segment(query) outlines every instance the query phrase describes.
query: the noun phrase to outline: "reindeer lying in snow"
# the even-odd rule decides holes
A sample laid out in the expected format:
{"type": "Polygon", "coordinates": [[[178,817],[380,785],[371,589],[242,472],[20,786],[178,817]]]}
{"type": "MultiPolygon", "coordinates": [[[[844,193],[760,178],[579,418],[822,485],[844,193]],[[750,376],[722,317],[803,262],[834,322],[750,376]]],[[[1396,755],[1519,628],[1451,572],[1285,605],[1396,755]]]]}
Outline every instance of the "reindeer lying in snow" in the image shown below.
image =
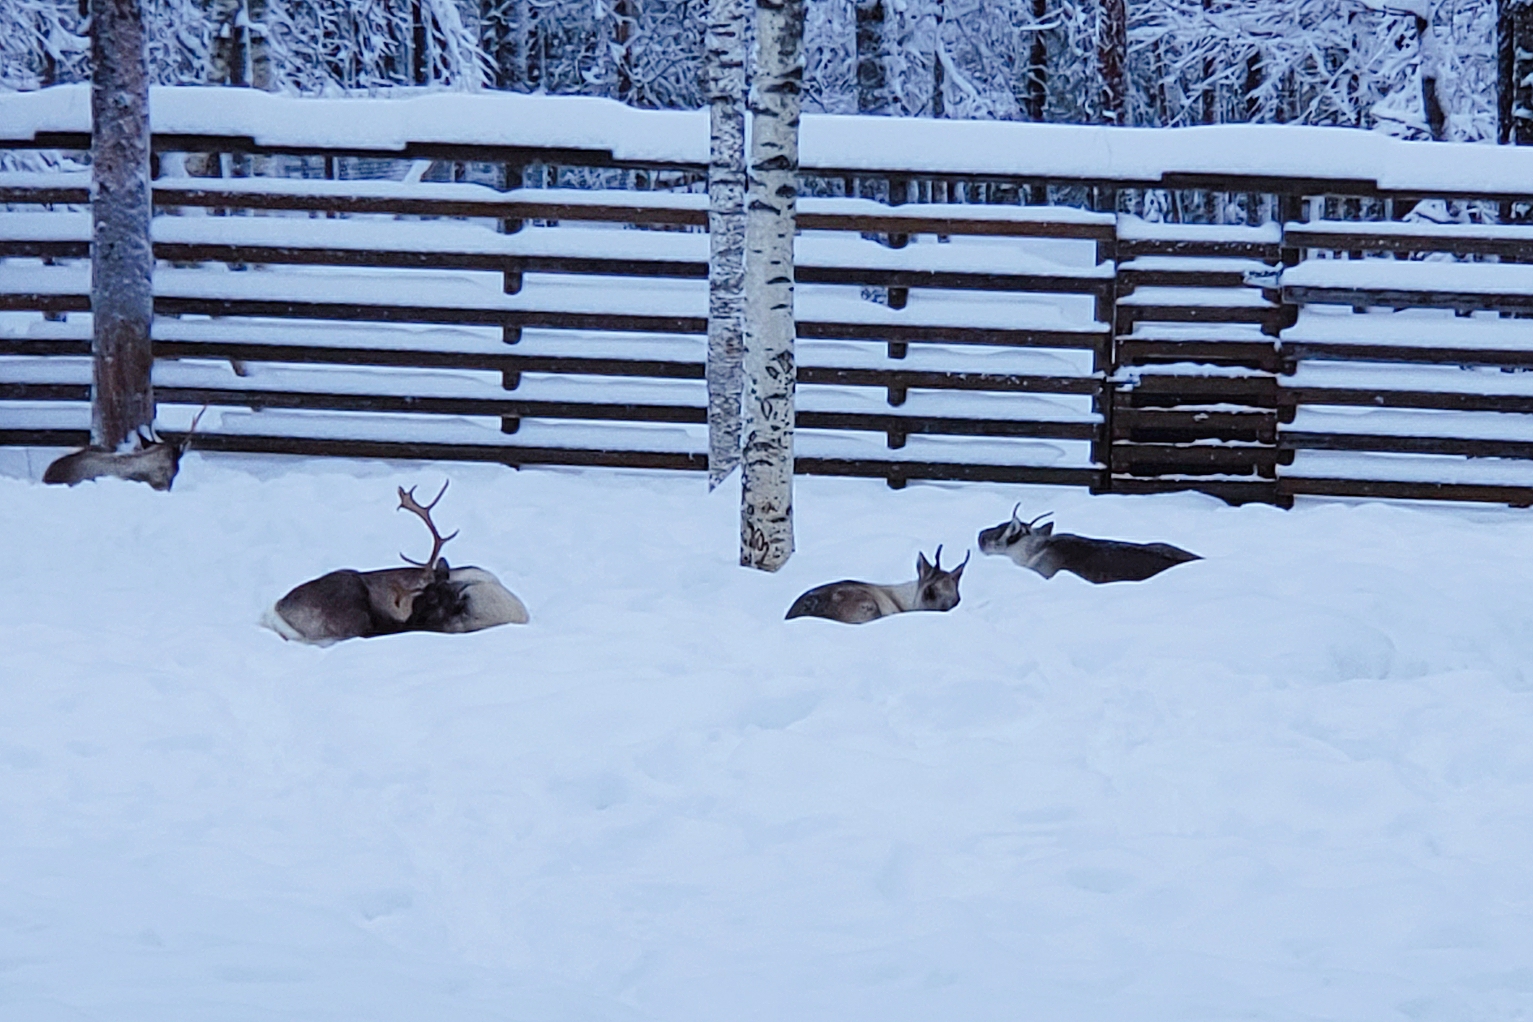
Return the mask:
{"type": "Polygon", "coordinates": [[[983,554],[1008,556],[1016,563],[1051,579],[1060,570],[1070,571],[1093,583],[1145,580],[1177,564],[1202,559],[1197,555],[1165,543],[1142,544],[1085,537],[1069,534],[1053,535],[1053,522],[1037,525],[1049,512],[1025,524],[1017,516],[1018,504],[1014,509],[1011,520],[978,533],[978,545],[983,554]]]}
{"type": "Polygon", "coordinates": [[[411,567],[360,572],[349,568],[335,571],[294,588],[266,612],[263,623],[288,639],[325,646],[344,639],[417,631],[464,633],[509,623],[525,623],[530,619],[526,607],[489,572],[477,567],[451,568],[439,551],[457,532],[443,538],[429,516],[447,489],[446,483],[435,499],[423,506],[415,500],[413,490],[399,489],[400,508],[420,517],[434,538],[431,554],[424,563],[403,558],[411,567]]]}
{"type": "Polygon", "coordinates": [[[859,624],[894,614],[913,611],[949,611],[960,603],[959,582],[969,558],[952,570],[944,571],[939,564],[942,546],[938,545],[934,565],[927,562],[923,553],[918,553],[916,580],[907,583],[883,585],[847,580],[826,584],[807,591],[796,600],[786,615],[786,620],[809,615],[851,624],[859,624]]]}
{"type": "Polygon", "coordinates": [[[72,485],[106,476],[147,483],[155,490],[169,491],[178,472],[180,459],[189,447],[198,424],[208,407],[204,406],[195,416],[187,433],[179,443],[172,443],[137,432],[139,448],[126,452],[115,452],[87,446],[57,459],[44,470],[43,482],[50,484],[72,485]]]}

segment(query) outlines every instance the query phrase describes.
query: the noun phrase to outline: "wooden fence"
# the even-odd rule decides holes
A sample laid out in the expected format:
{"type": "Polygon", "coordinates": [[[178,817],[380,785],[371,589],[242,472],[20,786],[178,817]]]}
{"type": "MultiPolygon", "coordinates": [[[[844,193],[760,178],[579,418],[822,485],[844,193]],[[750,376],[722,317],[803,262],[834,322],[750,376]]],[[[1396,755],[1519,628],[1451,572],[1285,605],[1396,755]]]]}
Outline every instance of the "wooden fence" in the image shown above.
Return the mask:
{"type": "MultiPolygon", "coordinates": [[[[827,151],[808,167],[797,254],[799,359],[797,471],[879,477],[1062,483],[1124,493],[1196,488],[1235,501],[1288,502],[1302,493],[1533,502],[1533,320],[1533,226],[1425,220],[1422,197],[1469,198],[1502,215],[1525,198],[1503,182],[1533,154],[1423,143],[1416,178],[1324,177],[1312,157],[1290,177],[1232,171],[1203,140],[1178,171],[1165,132],[1116,134],[1149,151],[1075,166],[996,168],[992,149],[965,139],[1044,128],[1054,145],[1085,144],[1112,129],[962,124],[949,147],[950,169],[878,163],[888,147],[827,151]],[[1278,221],[1252,226],[1150,223],[1127,212],[1147,187],[1198,188],[1188,202],[1275,212],[1278,221]],[[1501,161],[1468,185],[1447,173],[1444,150],[1501,161]],[[1377,219],[1357,220],[1361,199],[1377,219]]],[[[400,140],[398,130],[325,148],[303,138],[266,139],[236,122],[222,136],[187,121],[155,136],[162,171],[186,152],[321,158],[332,173],[346,158],[392,156],[488,165],[520,187],[272,177],[159,177],[156,181],[156,392],[170,427],[213,405],[196,445],[208,450],[692,469],[705,465],[706,208],[692,151],[647,152],[617,120],[618,146],[552,136],[474,145],[438,136],[400,140]],[[583,168],[654,182],[665,171],[680,190],[551,187],[583,168]]],[[[90,400],[87,176],[53,172],[0,176],[0,444],[82,444],[90,400]]],[[[41,96],[31,117],[0,118],[0,147],[80,148],[89,139],[57,97],[41,96]]],[[[877,118],[834,118],[852,140],[893,130],[877,118]]],[[[411,102],[346,100],[368,122],[411,102]]],[[[674,118],[659,121],[649,149],[690,137],[674,118]]],[[[218,104],[228,90],[179,90],[218,104]]]]}

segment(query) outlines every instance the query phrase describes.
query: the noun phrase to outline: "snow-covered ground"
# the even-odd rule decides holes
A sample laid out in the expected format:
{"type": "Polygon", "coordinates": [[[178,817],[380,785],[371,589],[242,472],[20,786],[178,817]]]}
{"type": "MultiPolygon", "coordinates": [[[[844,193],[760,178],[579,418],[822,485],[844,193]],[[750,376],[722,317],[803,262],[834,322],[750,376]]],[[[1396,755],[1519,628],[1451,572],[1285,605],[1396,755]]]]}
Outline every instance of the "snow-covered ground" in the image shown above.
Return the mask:
{"type": "Polygon", "coordinates": [[[238,1020],[1099,1020],[1443,1020],[1528,1018],[1533,1012],[1533,603],[1533,515],[1499,508],[1302,502],[1291,512],[1189,495],[1097,498],[1076,490],[801,479],[798,553],[778,576],[735,566],[736,492],[687,476],[188,456],[174,494],[113,482],[59,490],[22,479],[42,462],[0,453],[0,515],[15,576],[0,598],[0,1018],[8,1022],[238,1020]],[[531,607],[532,624],[459,637],[414,634],[307,649],[256,627],[261,609],[292,585],[337,566],[380,567],[425,552],[420,524],[394,510],[396,484],[434,489],[445,474],[454,481],[436,517],[462,534],[445,553],[493,569],[531,607]],[[799,591],[841,576],[899,582],[940,542],[949,563],[1019,499],[1029,515],[1054,508],[1063,530],[1181,544],[1207,557],[1145,583],[1096,587],[975,555],[954,613],[902,615],[858,628],[781,616],[799,591]]]}

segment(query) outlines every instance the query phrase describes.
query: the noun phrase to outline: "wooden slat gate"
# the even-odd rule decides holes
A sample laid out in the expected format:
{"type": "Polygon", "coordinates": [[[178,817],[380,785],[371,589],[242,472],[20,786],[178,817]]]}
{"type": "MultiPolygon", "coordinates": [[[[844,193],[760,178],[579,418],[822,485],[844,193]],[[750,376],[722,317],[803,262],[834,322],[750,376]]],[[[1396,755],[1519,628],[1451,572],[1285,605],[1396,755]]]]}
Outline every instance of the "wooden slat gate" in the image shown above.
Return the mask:
{"type": "MultiPolygon", "coordinates": [[[[799,260],[801,357],[798,471],[883,477],[893,485],[920,478],[1073,484],[1126,493],[1196,488],[1235,501],[1288,502],[1302,493],[1533,502],[1533,391],[1518,374],[1533,362],[1529,322],[1533,228],[1396,220],[1426,195],[1362,180],[1163,173],[1157,181],[982,173],[919,174],[811,167],[807,190],[843,195],[803,201],[799,260]],[[1121,211],[1152,184],[1259,199],[1278,219],[1257,227],[1151,224],[1121,211]],[[872,179],[880,196],[895,203],[854,197],[872,179]],[[1020,202],[1069,200],[1105,211],[1020,202]],[[1381,220],[1358,220],[1364,200],[1381,220]]],[[[158,279],[155,382],[171,425],[205,402],[228,412],[197,444],[211,450],[702,469],[701,361],[706,253],[699,166],[683,160],[639,162],[580,147],[407,144],[410,157],[500,162],[525,184],[550,185],[558,167],[641,167],[650,183],[665,169],[689,193],[537,187],[500,191],[464,184],[178,178],[156,180],[158,279]]],[[[86,273],[88,218],[51,207],[88,201],[78,176],[1,174],[0,312],[31,314],[0,323],[0,443],[82,443],[89,386],[86,273]]],[[[262,145],[230,137],[160,136],[157,151],[247,149],[279,162],[313,151],[331,166],[360,151],[262,145]]],[[[79,146],[85,138],[46,132],[0,145],[79,146]]]]}

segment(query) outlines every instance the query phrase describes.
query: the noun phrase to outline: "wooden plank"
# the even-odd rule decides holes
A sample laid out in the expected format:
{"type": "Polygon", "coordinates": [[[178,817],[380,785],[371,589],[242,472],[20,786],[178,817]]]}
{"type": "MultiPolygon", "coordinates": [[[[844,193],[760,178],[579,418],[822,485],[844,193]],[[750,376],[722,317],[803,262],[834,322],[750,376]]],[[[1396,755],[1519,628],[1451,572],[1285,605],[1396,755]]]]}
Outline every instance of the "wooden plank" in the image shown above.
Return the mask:
{"type": "Polygon", "coordinates": [[[1119,405],[1113,417],[1112,438],[1139,443],[1184,443],[1202,439],[1214,439],[1252,443],[1277,444],[1277,415],[1270,411],[1228,412],[1187,411],[1176,409],[1139,409],[1119,405]]]}
{"type": "Polygon", "coordinates": [[[1383,434],[1353,434],[1285,431],[1279,440],[1285,449],[1393,453],[1432,454],[1533,460],[1533,442],[1489,439],[1458,438],[1435,436],[1403,436],[1383,434]]]}
{"type": "Polygon", "coordinates": [[[1218,498],[1234,506],[1250,503],[1261,503],[1291,506],[1291,498],[1282,493],[1276,480],[1210,480],[1138,478],[1114,476],[1110,482],[1110,491],[1115,493],[1136,494],[1149,494],[1179,492],[1201,492],[1218,498]]]}
{"type": "Polygon", "coordinates": [[[1101,470],[1093,468],[1069,468],[910,461],[906,462],[889,461],[798,457],[795,461],[795,473],[803,475],[823,475],[889,479],[892,484],[900,485],[909,480],[989,482],[1098,487],[1102,479],[1101,470]]]}
{"type": "Polygon", "coordinates": [[[87,384],[51,383],[41,382],[0,382],[0,400],[53,401],[64,401],[87,402],[91,401],[91,387],[87,384]]]}
{"type": "MultiPolygon", "coordinates": [[[[463,445],[207,433],[199,433],[192,446],[202,451],[281,454],[401,460],[428,460],[490,462],[516,467],[527,465],[553,465],[706,471],[705,453],[648,452],[643,450],[528,447],[505,445],[463,445]]],[[[1054,485],[1096,486],[1101,480],[1100,470],[1089,468],[1065,468],[914,461],[900,462],[869,459],[799,458],[795,462],[795,473],[806,475],[826,475],[907,480],[976,481],[1054,485]]],[[[166,432],[167,439],[181,439],[179,434],[166,432]]],[[[0,431],[0,443],[8,436],[0,431]]],[[[53,434],[48,435],[59,446],[53,434]]]]}
{"type": "Polygon", "coordinates": [[[1267,474],[1274,471],[1282,453],[1276,447],[1258,446],[1235,446],[1114,443],[1110,451],[1114,475],[1153,476],[1167,474],[1215,473],[1222,474],[1248,474],[1259,471],[1267,474]]]}
{"type": "Polygon", "coordinates": [[[1284,359],[1291,363],[1306,359],[1334,361],[1382,362],[1439,365],[1467,365],[1501,367],[1533,367],[1533,350],[1481,349],[1395,345],[1353,344],[1342,342],[1294,341],[1283,340],[1279,344],[1284,359]]]}
{"type": "Polygon", "coordinates": [[[1133,366],[1188,362],[1246,367],[1276,373],[1286,364],[1273,341],[1262,343],[1239,341],[1164,341],[1135,339],[1131,336],[1117,339],[1116,348],[1118,365],[1133,366]]]}
{"type": "Polygon", "coordinates": [[[1252,242],[1197,240],[1126,238],[1118,240],[1118,256],[1120,260],[1149,256],[1248,258],[1272,264],[1279,262],[1281,245],[1277,242],[1252,242]]]}
{"type": "Polygon", "coordinates": [[[1391,252],[1398,254],[1441,252],[1459,255],[1491,255],[1520,260],[1533,259],[1533,240],[1487,237],[1479,238],[1467,237],[1462,234],[1444,235],[1424,231],[1418,234],[1387,233],[1369,233],[1366,224],[1358,224],[1355,231],[1337,232],[1306,229],[1303,224],[1289,224],[1284,229],[1284,245],[1288,247],[1333,251],[1391,252]]]}
{"type": "Polygon", "coordinates": [[[1191,268],[1161,269],[1138,269],[1128,266],[1120,266],[1118,273],[1118,294],[1125,295],[1140,287],[1207,287],[1236,288],[1246,286],[1244,271],[1191,268]]]}
{"type": "Polygon", "coordinates": [[[1284,476],[1279,481],[1280,492],[1290,496],[1331,496],[1394,499],[1458,501],[1506,504],[1519,507],[1533,506],[1533,487],[1523,486],[1420,482],[1384,480],[1367,480],[1284,476]]]}
{"type": "Polygon", "coordinates": [[[1283,286],[1283,302],[1290,305],[1319,304],[1348,305],[1358,309],[1376,307],[1399,309],[1412,308],[1440,308],[1458,311],[1533,311],[1533,294],[1520,291],[1490,292],[1468,292],[1445,290],[1412,290],[1397,288],[1369,288],[1298,286],[1283,286]]]}
{"type": "Polygon", "coordinates": [[[89,443],[90,435],[89,430],[84,428],[76,430],[62,429],[14,429],[0,428],[0,447],[8,446],[23,447],[84,447],[89,443]]]}
{"type": "MultiPolygon", "coordinates": [[[[700,406],[643,403],[469,398],[318,392],[289,392],[255,388],[159,386],[155,389],[160,401],[193,405],[206,404],[264,409],[297,409],[381,413],[396,412],[490,417],[556,419],[614,422],[701,424],[706,421],[706,409],[700,406]]],[[[937,416],[799,411],[796,424],[802,428],[908,434],[930,434],[1089,440],[1095,437],[1099,428],[1096,423],[1028,421],[937,416]]],[[[89,387],[46,384],[0,384],[0,400],[89,400],[89,387]]]]}
{"type": "Polygon", "coordinates": [[[1311,405],[1374,408],[1405,408],[1514,413],[1533,413],[1533,396],[1482,394],[1474,393],[1357,388],[1283,387],[1282,401],[1290,406],[1311,405]]]}

